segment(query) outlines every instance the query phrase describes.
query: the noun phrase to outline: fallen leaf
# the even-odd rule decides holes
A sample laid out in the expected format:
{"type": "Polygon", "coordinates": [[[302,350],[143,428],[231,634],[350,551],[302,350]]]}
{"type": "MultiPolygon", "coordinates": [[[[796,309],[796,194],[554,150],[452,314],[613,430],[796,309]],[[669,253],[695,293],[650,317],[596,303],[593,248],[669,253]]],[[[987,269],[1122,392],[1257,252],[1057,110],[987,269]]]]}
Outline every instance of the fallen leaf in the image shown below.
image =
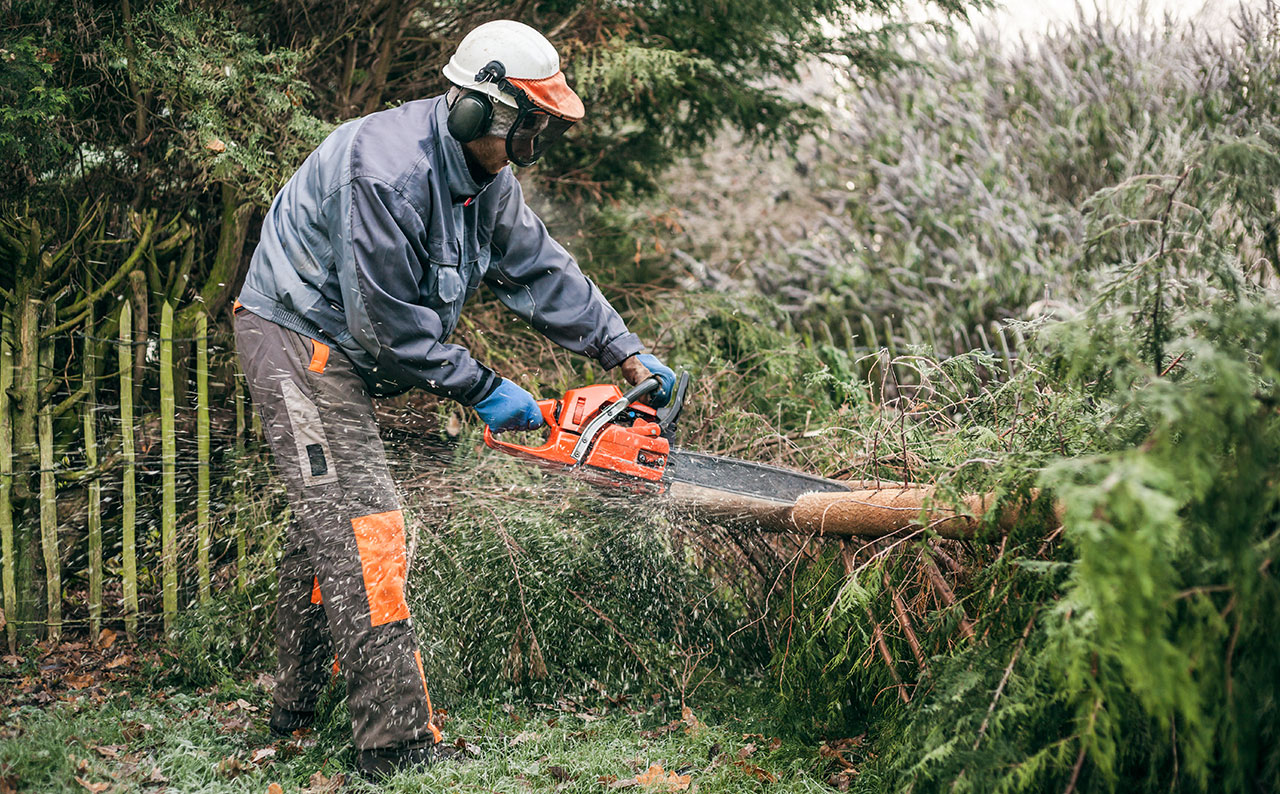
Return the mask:
{"type": "Polygon", "coordinates": [[[316,772],[311,775],[308,787],[300,794],[334,794],[340,790],[345,783],[345,776],[341,774],[337,774],[332,777],[326,777],[322,772],[316,772]]]}
{"type": "Polygon", "coordinates": [[[93,794],[100,794],[110,788],[110,782],[91,783],[76,775],[75,779],[81,786],[93,794]]]}
{"type": "Polygon", "coordinates": [[[153,766],[153,768],[145,783],[149,785],[162,785],[169,782],[168,778],[162,773],[159,766],[153,766]]]}
{"type": "Polygon", "coordinates": [[[639,785],[636,778],[632,777],[633,778],[627,778],[615,780],[607,784],[607,788],[612,789],[620,789],[634,787],[639,785]]]}
{"type": "Polygon", "coordinates": [[[767,750],[770,752],[775,752],[780,749],[782,744],[782,740],[778,737],[775,737],[770,740],[767,750]]]}
{"type": "Polygon", "coordinates": [[[772,773],[757,766],[750,764],[742,760],[733,762],[748,774],[763,782],[773,783],[777,782],[777,778],[772,773]]]}
{"type": "Polygon", "coordinates": [[[267,790],[267,794],[283,794],[282,786],[278,783],[273,782],[269,785],[267,790]]]}
{"type": "Polygon", "coordinates": [[[220,774],[226,777],[234,777],[245,772],[249,771],[237,757],[226,757],[218,763],[217,770],[220,774]]]}
{"type": "Polygon", "coordinates": [[[529,741],[535,740],[539,738],[540,734],[529,731],[523,731],[512,738],[511,743],[513,745],[517,745],[529,741]]]}
{"type": "Polygon", "coordinates": [[[545,771],[558,782],[568,782],[576,779],[576,776],[572,775],[564,768],[560,766],[551,766],[545,771]]]}
{"type": "Polygon", "coordinates": [[[115,669],[125,665],[131,661],[131,657],[125,653],[112,659],[104,665],[104,669],[115,669]]]}
{"type": "Polygon", "coordinates": [[[104,758],[112,760],[118,759],[120,752],[127,748],[122,745],[109,745],[105,746],[94,746],[90,748],[104,758]]]}
{"type": "Polygon", "coordinates": [[[259,749],[254,752],[251,758],[252,763],[257,764],[261,764],[266,761],[275,757],[277,750],[273,747],[265,747],[259,749]]]}
{"type": "Polygon", "coordinates": [[[79,689],[91,686],[95,683],[94,675],[88,673],[75,675],[68,675],[63,678],[63,683],[70,688],[79,689]]]}
{"type": "Polygon", "coordinates": [[[22,657],[15,655],[10,654],[3,656],[4,663],[12,667],[17,667],[22,661],[22,657]]]}
{"type": "Polygon", "coordinates": [[[642,786],[653,788],[659,791],[672,792],[688,790],[692,778],[688,775],[681,775],[676,772],[666,772],[660,764],[652,764],[647,771],[636,776],[636,783],[642,786]]]}
{"type": "Polygon", "coordinates": [[[754,743],[750,743],[739,749],[737,754],[739,759],[745,759],[753,755],[757,748],[754,743]]]}
{"type": "Polygon", "coordinates": [[[690,730],[696,730],[700,727],[700,723],[691,708],[687,706],[682,706],[682,720],[690,730]]]}
{"type": "Polygon", "coordinates": [[[222,153],[226,151],[226,144],[219,139],[215,138],[206,141],[205,148],[215,153],[222,153]]]}
{"type": "Polygon", "coordinates": [[[105,628],[100,631],[98,639],[99,646],[103,649],[109,649],[114,642],[117,636],[116,632],[105,628]]]}
{"type": "Polygon", "coordinates": [[[0,777],[0,794],[17,794],[17,789],[18,781],[16,775],[6,774],[0,777]]]}

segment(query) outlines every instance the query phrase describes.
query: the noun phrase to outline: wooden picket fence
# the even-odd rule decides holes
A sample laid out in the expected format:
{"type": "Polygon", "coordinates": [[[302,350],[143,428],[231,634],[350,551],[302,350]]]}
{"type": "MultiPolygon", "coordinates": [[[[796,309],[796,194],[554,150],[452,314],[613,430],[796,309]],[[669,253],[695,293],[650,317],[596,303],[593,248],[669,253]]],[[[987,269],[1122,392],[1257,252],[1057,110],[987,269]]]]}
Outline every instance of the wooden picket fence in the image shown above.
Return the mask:
{"type": "MultiPolygon", "coordinates": [[[[0,334],[0,547],[4,553],[0,578],[8,643],[11,650],[27,628],[14,618],[18,613],[18,568],[23,550],[15,542],[15,529],[34,532],[35,527],[22,527],[19,522],[36,522],[44,573],[44,627],[46,640],[56,644],[63,636],[64,560],[69,550],[59,542],[58,478],[83,483],[86,504],[87,624],[90,638],[97,638],[105,620],[120,621],[131,640],[139,633],[139,453],[136,434],[135,375],[146,355],[138,356],[140,344],[158,352],[160,469],[158,578],[162,621],[167,632],[179,612],[179,531],[194,533],[196,604],[206,603],[212,598],[211,543],[214,533],[211,505],[210,341],[209,318],[202,312],[195,314],[194,335],[181,341],[174,338],[174,308],[168,301],[161,307],[158,336],[136,335],[131,301],[123,300],[117,317],[118,333],[114,339],[94,339],[92,314],[81,323],[79,355],[80,387],[67,407],[80,406],[82,455],[74,440],[68,444],[66,422],[62,423],[61,443],[55,446],[55,421],[65,410],[52,399],[59,384],[53,382],[55,339],[65,340],[64,350],[75,343],[62,327],[31,328],[38,307],[8,307],[0,334]],[[174,342],[194,344],[195,416],[195,460],[183,462],[195,469],[195,524],[189,531],[178,527],[177,483],[179,467],[174,342]],[[117,607],[104,605],[103,485],[119,486],[119,576],[122,596],[117,607]],[[110,440],[110,461],[101,458],[100,417],[111,409],[96,402],[101,383],[94,351],[102,345],[116,351],[118,395],[118,437],[110,440]],[[39,405],[37,422],[38,472],[15,472],[14,401],[33,400],[39,405]],[[16,511],[15,478],[30,476],[39,483],[30,496],[38,501],[38,510],[16,511]],[[16,361],[35,362],[35,377],[22,377],[16,361]],[[13,320],[26,309],[31,313],[19,322],[16,334],[13,320]],[[68,466],[72,456],[83,461],[82,469],[68,466]]],[[[245,392],[238,374],[231,385],[235,419],[235,453],[228,468],[239,466],[246,450],[245,392]]],[[[234,521],[235,587],[245,588],[246,541],[243,528],[234,521]]],[[[57,365],[65,385],[72,360],[57,365]]],[[[243,492],[243,478],[237,476],[228,487],[243,492]]],[[[251,427],[260,434],[257,421],[251,427]]]]}
{"type": "Polygon", "coordinates": [[[952,355],[979,353],[995,364],[977,368],[984,381],[998,381],[1014,377],[1025,365],[1021,352],[1026,349],[1026,339],[1018,327],[1005,327],[996,321],[987,326],[978,325],[971,329],[956,325],[944,336],[928,325],[923,331],[907,318],[896,323],[889,315],[884,316],[879,327],[866,313],[853,320],[844,315],[836,330],[825,320],[801,322],[795,332],[799,341],[809,349],[817,349],[823,346],[842,351],[858,363],[858,373],[864,376],[892,375],[884,380],[885,396],[896,396],[902,386],[915,384],[918,373],[899,358],[910,348],[925,350],[930,357],[944,359],[952,355]]]}

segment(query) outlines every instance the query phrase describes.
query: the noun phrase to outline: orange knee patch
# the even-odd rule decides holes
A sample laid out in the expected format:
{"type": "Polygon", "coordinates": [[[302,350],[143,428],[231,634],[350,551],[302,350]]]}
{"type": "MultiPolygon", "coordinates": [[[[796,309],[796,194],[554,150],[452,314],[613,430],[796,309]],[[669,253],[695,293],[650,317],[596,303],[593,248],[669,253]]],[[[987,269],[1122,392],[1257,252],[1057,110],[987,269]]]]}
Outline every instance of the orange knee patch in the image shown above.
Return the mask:
{"type": "Polygon", "coordinates": [[[310,598],[310,602],[313,604],[322,604],[322,597],[318,582],[318,577],[313,579],[313,587],[310,598]]]}
{"type": "Polygon", "coordinates": [[[360,557],[372,627],[409,618],[409,612],[404,592],[407,566],[403,515],[400,509],[351,519],[360,557]]]}

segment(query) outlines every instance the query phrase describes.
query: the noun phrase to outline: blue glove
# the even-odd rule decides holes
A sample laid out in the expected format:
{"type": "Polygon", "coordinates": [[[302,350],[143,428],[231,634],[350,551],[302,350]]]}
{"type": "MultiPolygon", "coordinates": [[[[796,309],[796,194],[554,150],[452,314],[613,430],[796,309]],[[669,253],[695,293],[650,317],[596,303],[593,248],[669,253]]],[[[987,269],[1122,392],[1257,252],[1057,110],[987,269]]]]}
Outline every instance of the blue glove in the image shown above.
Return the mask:
{"type": "Polygon", "coordinates": [[[541,427],[544,423],[541,412],[533,396],[524,389],[510,380],[503,378],[495,390],[485,398],[474,405],[476,412],[494,434],[505,431],[530,430],[541,427]]]}
{"type": "Polygon", "coordinates": [[[665,365],[654,355],[647,353],[637,354],[637,361],[648,369],[653,375],[658,377],[660,383],[659,388],[644,398],[647,403],[654,407],[663,407],[670,401],[676,381],[676,377],[674,371],[665,365]]]}

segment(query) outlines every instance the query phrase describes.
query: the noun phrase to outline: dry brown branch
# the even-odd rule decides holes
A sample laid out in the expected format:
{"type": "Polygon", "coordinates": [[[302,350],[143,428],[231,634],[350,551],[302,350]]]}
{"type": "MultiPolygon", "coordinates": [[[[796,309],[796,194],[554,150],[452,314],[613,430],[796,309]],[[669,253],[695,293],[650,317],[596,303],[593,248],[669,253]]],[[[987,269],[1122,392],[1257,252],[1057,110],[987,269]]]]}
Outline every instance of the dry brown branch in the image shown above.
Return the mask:
{"type": "Polygon", "coordinates": [[[962,635],[971,642],[975,637],[971,621],[961,605],[959,605],[953,591],[934,562],[922,553],[920,558],[925,572],[934,588],[943,602],[950,608],[959,608],[961,615],[959,629],[962,635]]]}
{"type": "Polygon", "coordinates": [[[910,699],[905,686],[895,668],[895,662],[884,639],[882,629],[869,609],[863,608],[872,627],[874,642],[889,672],[895,683],[901,699],[905,703],[909,703],[910,699]]]}
{"type": "Polygon", "coordinates": [[[906,606],[898,592],[892,585],[887,570],[882,570],[882,580],[886,590],[890,593],[892,606],[898,623],[902,630],[914,657],[923,675],[928,676],[928,667],[917,636],[912,627],[906,606]]]}

